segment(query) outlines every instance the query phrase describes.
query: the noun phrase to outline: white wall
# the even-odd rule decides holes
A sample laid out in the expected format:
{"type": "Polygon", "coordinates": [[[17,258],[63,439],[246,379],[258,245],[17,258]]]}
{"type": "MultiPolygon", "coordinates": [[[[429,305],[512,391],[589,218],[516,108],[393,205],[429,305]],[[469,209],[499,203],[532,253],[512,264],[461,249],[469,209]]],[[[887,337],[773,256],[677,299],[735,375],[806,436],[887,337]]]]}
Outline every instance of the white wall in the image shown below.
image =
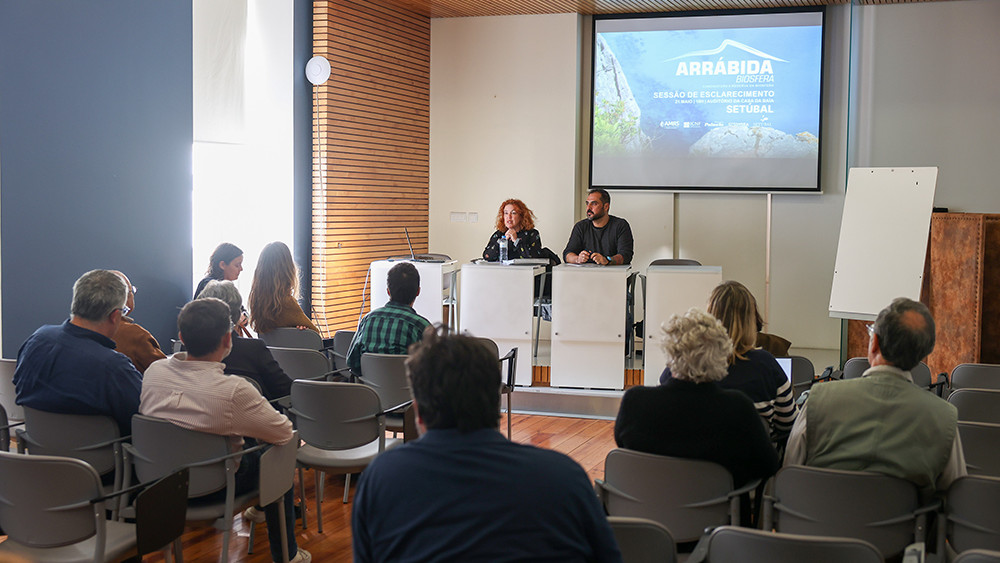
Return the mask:
{"type": "Polygon", "coordinates": [[[521,198],[535,213],[543,244],[560,254],[577,214],[573,204],[579,185],[577,138],[580,79],[580,16],[573,14],[560,15],[432,19],[431,29],[430,251],[446,253],[463,262],[480,256],[492,232],[499,204],[509,197],[521,198]],[[451,222],[450,212],[478,213],[478,223],[451,222]]]}
{"type": "MultiPolygon", "coordinates": [[[[963,0],[873,7],[832,6],[828,8],[824,102],[822,195],[773,195],[772,214],[769,331],[790,339],[797,348],[839,349],[840,321],[828,317],[828,306],[848,167],[853,164],[869,166],[942,165],[937,202],[966,211],[1000,211],[1000,190],[991,189],[993,155],[998,154],[988,135],[1000,128],[1000,59],[995,58],[1000,39],[991,26],[1000,20],[1000,1],[963,0]],[[849,150],[848,134],[862,136],[849,150]],[[860,93],[854,107],[848,99],[852,90],[860,93]],[[852,24],[855,28],[854,53],[850,47],[852,24]],[[850,69],[852,53],[858,68],[850,69]]],[[[491,231],[498,203],[507,196],[521,197],[536,211],[544,243],[560,253],[573,222],[583,215],[579,203],[586,186],[586,157],[578,142],[588,137],[589,121],[579,119],[580,89],[589,79],[589,62],[578,65],[578,54],[589,38],[589,20],[575,15],[432,19],[430,249],[464,260],[479,255],[491,231]],[[478,211],[479,224],[450,223],[449,211],[478,211]]],[[[611,212],[629,218],[637,241],[634,265],[643,270],[652,258],[679,255],[722,267],[724,278],[742,281],[754,292],[763,307],[766,297],[766,196],[614,192],[611,212]]]]}

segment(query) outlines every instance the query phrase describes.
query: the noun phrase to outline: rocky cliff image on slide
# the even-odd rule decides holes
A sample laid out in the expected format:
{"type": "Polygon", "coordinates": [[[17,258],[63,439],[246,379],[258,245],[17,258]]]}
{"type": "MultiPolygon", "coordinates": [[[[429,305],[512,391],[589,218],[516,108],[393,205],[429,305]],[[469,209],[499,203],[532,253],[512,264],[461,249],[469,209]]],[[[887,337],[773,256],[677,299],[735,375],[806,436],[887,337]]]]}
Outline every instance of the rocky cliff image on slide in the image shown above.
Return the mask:
{"type": "Polygon", "coordinates": [[[807,131],[792,135],[769,127],[740,125],[715,128],[704,135],[690,147],[690,153],[695,156],[718,157],[785,158],[818,157],[818,138],[807,131]]]}
{"type": "Polygon", "coordinates": [[[604,38],[599,36],[596,43],[595,54],[594,94],[595,98],[594,141],[595,152],[607,153],[638,152],[650,146],[650,138],[640,129],[640,109],[634,98],[626,77],[617,59],[604,38]]]}

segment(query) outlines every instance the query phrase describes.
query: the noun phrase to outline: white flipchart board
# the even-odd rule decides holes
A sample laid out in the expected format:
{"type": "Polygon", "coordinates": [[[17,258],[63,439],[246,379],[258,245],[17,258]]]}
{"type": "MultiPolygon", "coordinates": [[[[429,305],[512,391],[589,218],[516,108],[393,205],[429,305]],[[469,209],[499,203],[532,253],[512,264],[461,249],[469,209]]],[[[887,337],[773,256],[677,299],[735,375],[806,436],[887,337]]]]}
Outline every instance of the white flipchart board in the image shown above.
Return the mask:
{"type": "Polygon", "coordinates": [[[898,296],[917,300],[920,296],[938,168],[934,167],[906,168],[852,168],[849,174],[829,308],[831,317],[867,320],[874,320],[878,312],[898,296]]]}
{"type": "Polygon", "coordinates": [[[666,363],[661,347],[662,334],[659,327],[674,314],[685,314],[692,306],[705,310],[713,289],[722,282],[722,268],[718,266],[650,266],[647,270],[647,281],[643,352],[644,362],[643,384],[647,386],[656,386],[666,363]]]}

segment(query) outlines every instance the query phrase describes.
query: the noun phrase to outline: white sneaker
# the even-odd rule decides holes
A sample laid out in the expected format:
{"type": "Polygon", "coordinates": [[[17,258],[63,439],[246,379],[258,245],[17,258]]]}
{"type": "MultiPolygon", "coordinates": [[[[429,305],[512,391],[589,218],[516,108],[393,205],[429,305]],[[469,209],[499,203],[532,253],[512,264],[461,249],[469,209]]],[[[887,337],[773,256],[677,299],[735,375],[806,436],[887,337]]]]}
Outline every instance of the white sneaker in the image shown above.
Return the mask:
{"type": "Polygon", "coordinates": [[[312,559],[311,553],[301,548],[298,548],[297,554],[290,561],[290,563],[311,563],[312,559]]]}
{"type": "Polygon", "coordinates": [[[257,524],[264,523],[266,519],[264,511],[260,510],[255,507],[251,506],[244,511],[242,515],[244,519],[257,524]]]}

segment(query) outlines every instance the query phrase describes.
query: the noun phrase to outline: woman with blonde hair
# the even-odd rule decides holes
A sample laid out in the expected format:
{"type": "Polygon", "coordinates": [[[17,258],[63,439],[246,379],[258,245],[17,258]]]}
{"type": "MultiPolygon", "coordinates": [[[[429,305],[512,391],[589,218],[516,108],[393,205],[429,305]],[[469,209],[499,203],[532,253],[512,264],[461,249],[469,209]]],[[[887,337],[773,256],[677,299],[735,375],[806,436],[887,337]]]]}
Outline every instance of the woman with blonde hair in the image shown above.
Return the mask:
{"type": "Polygon", "coordinates": [[[728,375],[719,383],[722,387],[743,392],[752,400],[757,411],[767,424],[773,437],[780,438],[788,436],[797,414],[791,383],[773,356],[767,351],[756,348],[757,336],[763,324],[753,295],[744,285],[735,281],[726,281],[717,286],[709,298],[708,312],[718,319],[726,329],[734,347],[728,358],[728,375]]]}
{"type": "Polygon", "coordinates": [[[287,246],[281,242],[271,242],[263,248],[258,259],[248,300],[252,326],[258,334],[284,327],[296,327],[319,332],[318,328],[304,313],[297,301],[298,279],[298,271],[287,246]]]}
{"type": "Polygon", "coordinates": [[[533,213],[520,199],[508,199],[501,203],[496,220],[496,230],[491,237],[483,252],[483,259],[493,262],[500,260],[500,243],[505,239],[508,246],[508,259],[527,258],[538,258],[543,257],[542,246],[539,233],[534,227],[535,218],[533,213]]]}
{"type": "Polygon", "coordinates": [[[667,362],[667,370],[673,375],[664,384],[656,387],[638,386],[628,389],[623,396],[613,432],[618,446],[648,453],[715,462],[729,470],[737,487],[757,478],[765,478],[775,473],[779,465],[776,452],[750,400],[741,392],[722,388],[718,383],[727,376],[727,361],[733,347],[725,329],[719,321],[704,311],[692,307],[684,316],[674,315],[664,325],[662,346],[667,362]]]}

